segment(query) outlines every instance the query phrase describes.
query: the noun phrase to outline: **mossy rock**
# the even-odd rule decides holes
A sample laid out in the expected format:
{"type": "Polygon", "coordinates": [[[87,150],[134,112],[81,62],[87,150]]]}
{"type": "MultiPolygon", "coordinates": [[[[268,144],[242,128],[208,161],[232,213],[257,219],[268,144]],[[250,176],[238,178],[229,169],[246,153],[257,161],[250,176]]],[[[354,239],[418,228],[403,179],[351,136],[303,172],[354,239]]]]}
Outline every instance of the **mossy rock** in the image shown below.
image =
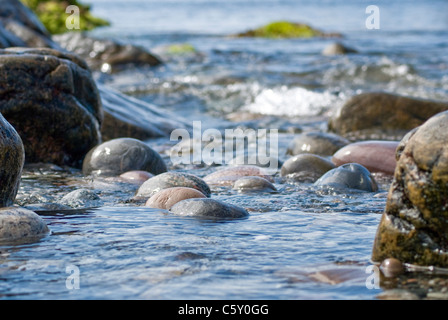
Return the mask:
{"type": "Polygon", "coordinates": [[[338,34],[327,34],[310,26],[306,24],[300,23],[296,23],[285,21],[277,21],[268,24],[259,28],[242,33],[241,33],[236,36],[241,37],[253,37],[272,38],[276,39],[287,38],[307,38],[318,37],[337,36],[341,36],[338,34]]]}
{"type": "Polygon", "coordinates": [[[44,25],[51,34],[58,34],[70,31],[66,25],[66,21],[69,17],[71,13],[66,13],[66,8],[71,5],[76,5],[79,9],[79,19],[80,17],[79,25],[80,29],[76,31],[86,31],[94,29],[98,27],[111,25],[108,21],[94,16],[90,13],[91,6],[79,3],[77,0],[20,0],[35,13],[44,25]]]}

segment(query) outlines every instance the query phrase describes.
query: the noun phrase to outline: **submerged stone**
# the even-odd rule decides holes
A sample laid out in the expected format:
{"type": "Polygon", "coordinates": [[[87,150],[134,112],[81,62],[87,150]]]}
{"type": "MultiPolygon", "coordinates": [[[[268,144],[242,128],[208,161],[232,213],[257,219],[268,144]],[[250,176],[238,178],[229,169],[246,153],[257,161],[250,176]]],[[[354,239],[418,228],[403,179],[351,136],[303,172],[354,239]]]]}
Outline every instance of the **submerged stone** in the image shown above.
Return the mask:
{"type": "Polygon", "coordinates": [[[206,196],[201,192],[197,190],[192,188],[182,187],[173,187],[171,188],[163,189],[158,192],[152,196],[148,199],[145,205],[152,208],[166,209],[167,210],[171,208],[175,204],[180,201],[187,199],[196,198],[206,198],[206,196]]]}
{"type": "Polygon", "coordinates": [[[228,167],[214,172],[204,177],[204,181],[210,185],[223,186],[231,186],[239,179],[246,176],[258,176],[263,178],[271,182],[273,181],[272,177],[268,173],[267,171],[260,167],[249,165],[244,166],[228,167]]]}
{"type": "Polygon", "coordinates": [[[256,176],[246,176],[248,177],[243,177],[236,180],[233,186],[233,189],[243,192],[253,191],[257,191],[276,192],[277,190],[273,184],[264,178],[256,176]]]}
{"type": "Polygon", "coordinates": [[[328,186],[332,187],[345,189],[346,188],[351,189],[355,189],[370,192],[374,192],[378,190],[378,187],[374,179],[366,168],[359,164],[353,163],[349,163],[336,168],[329,171],[320,178],[315,183],[316,186],[328,186]]]}
{"type": "Polygon", "coordinates": [[[128,171],[135,170],[140,170],[147,171],[153,174],[159,174],[167,171],[166,165],[159,154],[143,142],[139,140],[131,138],[118,138],[103,143],[95,147],[88,152],[83,162],[83,174],[87,175],[92,174],[100,176],[117,176],[128,171]]]}
{"type": "Polygon", "coordinates": [[[136,193],[135,198],[149,198],[161,190],[174,187],[185,187],[192,188],[199,191],[205,195],[206,197],[210,197],[211,193],[210,189],[208,185],[205,181],[198,177],[192,174],[177,172],[167,172],[155,176],[149,179],[142,184],[136,193]]]}
{"type": "Polygon", "coordinates": [[[177,215],[186,216],[207,217],[214,218],[243,218],[249,215],[245,209],[213,199],[189,199],[181,201],[177,203],[172,207],[170,209],[171,212],[177,215]]]}
{"type": "Polygon", "coordinates": [[[448,111],[434,116],[404,138],[405,142],[397,150],[398,160],[392,184],[390,188],[385,211],[378,227],[372,253],[372,260],[380,262],[388,258],[395,258],[405,263],[448,267],[448,161],[448,130],[448,111]]]}
{"type": "Polygon", "coordinates": [[[97,194],[91,190],[85,189],[78,189],[71,192],[66,195],[60,200],[60,204],[74,208],[88,208],[99,207],[103,205],[103,202],[97,194]]]}
{"type": "Polygon", "coordinates": [[[0,241],[10,241],[23,240],[41,237],[49,233],[49,228],[41,217],[32,211],[22,208],[10,207],[5,208],[0,208],[0,241]]]}

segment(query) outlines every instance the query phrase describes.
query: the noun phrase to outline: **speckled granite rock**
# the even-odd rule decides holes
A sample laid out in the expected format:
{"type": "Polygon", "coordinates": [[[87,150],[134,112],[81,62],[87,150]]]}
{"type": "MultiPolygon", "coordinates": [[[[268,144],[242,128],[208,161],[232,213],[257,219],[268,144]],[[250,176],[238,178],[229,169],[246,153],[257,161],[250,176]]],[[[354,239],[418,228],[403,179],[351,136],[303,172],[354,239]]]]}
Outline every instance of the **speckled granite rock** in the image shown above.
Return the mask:
{"type": "Polygon", "coordinates": [[[170,209],[171,212],[177,215],[186,216],[207,217],[212,218],[243,218],[249,215],[245,209],[213,199],[205,199],[198,198],[194,199],[189,199],[181,201],[177,203],[172,207],[170,209]]]}
{"type": "Polygon", "coordinates": [[[47,234],[49,230],[46,224],[40,216],[29,210],[22,208],[9,207],[5,208],[0,208],[0,241],[8,241],[25,240],[43,236],[47,234]]]}

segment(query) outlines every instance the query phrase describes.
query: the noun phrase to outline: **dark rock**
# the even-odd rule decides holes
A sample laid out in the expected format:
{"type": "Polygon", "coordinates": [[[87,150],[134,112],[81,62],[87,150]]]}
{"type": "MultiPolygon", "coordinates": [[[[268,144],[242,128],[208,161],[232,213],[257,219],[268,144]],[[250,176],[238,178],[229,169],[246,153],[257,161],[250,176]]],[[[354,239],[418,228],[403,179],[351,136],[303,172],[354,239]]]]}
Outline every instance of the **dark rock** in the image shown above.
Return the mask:
{"type": "Polygon", "coordinates": [[[335,165],[329,160],[323,157],[313,154],[300,154],[288,159],[283,165],[281,169],[281,176],[290,179],[301,182],[315,182],[322,176],[330,170],[334,169],[335,165]]]}
{"type": "Polygon", "coordinates": [[[171,212],[177,215],[186,216],[207,217],[214,218],[243,218],[249,215],[245,209],[213,199],[204,199],[197,198],[191,199],[183,200],[177,203],[172,207],[170,209],[171,212]]]}
{"type": "Polygon", "coordinates": [[[277,190],[273,184],[267,180],[261,177],[256,176],[252,177],[253,176],[246,176],[248,177],[243,177],[236,180],[233,186],[233,190],[234,189],[242,192],[255,191],[276,192],[277,190]]]}
{"type": "Polygon", "coordinates": [[[298,134],[290,144],[287,150],[287,154],[292,155],[296,155],[304,153],[309,153],[324,156],[332,156],[336,151],[350,143],[347,139],[332,133],[316,132],[306,132],[308,133],[298,134]]]}
{"type": "Polygon", "coordinates": [[[335,116],[329,122],[329,129],[345,137],[362,140],[401,140],[406,133],[420,125],[432,116],[443,111],[448,110],[448,103],[407,97],[386,93],[366,93],[355,96],[346,102],[335,116]]]}
{"type": "Polygon", "coordinates": [[[128,137],[143,140],[161,137],[169,137],[173,130],[187,128],[188,126],[176,116],[165,110],[160,110],[155,106],[132,97],[122,94],[104,86],[98,85],[102,102],[104,117],[101,128],[101,132],[103,141],[124,137],[128,137]]]}
{"type": "Polygon", "coordinates": [[[357,51],[342,44],[338,42],[331,44],[323,49],[322,54],[327,56],[338,55],[342,55],[346,54],[357,53],[357,51]]]}
{"type": "Polygon", "coordinates": [[[429,120],[405,137],[406,142],[399,148],[397,153],[399,156],[392,184],[390,188],[385,211],[378,228],[372,252],[372,260],[380,262],[388,258],[395,258],[405,263],[420,265],[426,265],[448,267],[448,161],[448,130],[448,112],[443,112],[429,119],[429,120]]]}
{"type": "Polygon", "coordinates": [[[182,187],[173,187],[171,188],[163,189],[158,192],[152,196],[148,199],[145,205],[152,208],[166,209],[167,210],[171,208],[175,204],[180,201],[187,199],[196,198],[206,198],[206,196],[201,192],[197,190],[192,188],[182,187]]]}
{"type": "Polygon", "coordinates": [[[103,115],[97,88],[89,70],[83,61],[73,55],[50,49],[37,49],[12,48],[0,50],[0,111],[3,115],[15,128],[21,137],[24,145],[27,163],[34,162],[46,162],[80,168],[83,157],[91,148],[99,143],[101,138],[99,130],[103,115]]]}
{"type": "Polygon", "coordinates": [[[0,113],[0,207],[7,207],[13,204],[19,188],[21,175],[24,163],[24,158],[25,158],[23,145],[20,137],[12,126],[11,126],[0,113]]]}
{"type": "Polygon", "coordinates": [[[335,153],[332,158],[332,161],[337,167],[346,163],[358,163],[364,166],[371,172],[381,172],[390,175],[394,174],[396,163],[396,150],[399,144],[397,141],[363,141],[351,144],[344,147],[335,153]]]}
{"type": "Polygon", "coordinates": [[[118,138],[103,143],[90,150],[85,157],[82,168],[83,174],[87,175],[91,174],[99,176],[118,176],[128,171],[135,170],[140,170],[147,171],[156,175],[167,171],[166,165],[160,155],[146,144],[139,140],[131,138],[118,138]]]}
{"type": "Polygon", "coordinates": [[[57,42],[61,47],[69,51],[77,54],[84,59],[93,70],[100,70],[108,73],[118,71],[130,66],[155,66],[162,63],[159,58],[151,54],[141,47],[129,44],[123,44],[112,40],[95,38],[87,35],[81,32],[71,32],[60,35],[53,36],[53,40],[57,42]]]}
{"type": "Polygon", "coordinates": [[[374,192],[378,190],[377,184],[374,179],[366,168],[361,165],[354,163],[349,163],[336,168],[329,171],[320,178],[315,183],[316,186],[328,186],[340,189],[355,189],[370,192],[374,192]]]}
{"type": "Polygon", "coordinates": [[[49,231],[48,227],[41,217],[32,211],[22,208],[9,207],[7,208],[0,208],[0,241],[22,241],[41,237],[46,235],[49,231]]]}
{"type": "Polygon", "coordinates": [[[155,176],[149,179],[141,185],[135,196],[137,198],[149,198],[161,190],[174,187],[185,187],[192,188],[199,191],[205,195],[206,197],[210,197],[211,191],[209,187],[205,181],[198,177],[194,175],[186,173],[176,172],[167,172],[155,176]]]}

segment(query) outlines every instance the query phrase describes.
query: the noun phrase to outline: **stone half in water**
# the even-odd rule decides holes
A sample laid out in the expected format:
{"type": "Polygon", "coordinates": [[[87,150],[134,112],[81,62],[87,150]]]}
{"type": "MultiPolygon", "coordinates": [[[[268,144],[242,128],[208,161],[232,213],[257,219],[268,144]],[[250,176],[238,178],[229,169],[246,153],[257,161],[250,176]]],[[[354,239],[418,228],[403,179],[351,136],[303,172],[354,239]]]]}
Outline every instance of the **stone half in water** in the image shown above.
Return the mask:
{"type": "Polygon", "coordinates": [[[189,199],[181,201],[177,203],[172,207],[170,209],[171,212],[177,215],[184,216],[205,217],[212,218],[244,218],[249,215],[247,211],[243,208],[233,205],[229,204],[213,199],[203,199],[197,198],[195,199],[189,199]]]}
{"type": "Polygon", "coordinates": [[[33,240],[44,236],[49,233],[48,227],[41,217],[32,211],[22,208],[9,207],[5,208],[0,208],[0,242],[23,241],[33,240]]]}
{"type": "Polygon", "coordinates": [[[167,210],[180,201],[187,199],[196,198],[206,198],[206,196],[201,192],[197,190],[192,188],[182,187],[175,187],[164,189],[158,192],[148,199],[145,206],[153,208],[165,209],[167,210]]]}
{"type": "Polygon", "coordinates": [[[371,175],[369,171],[363,166],[359,164],[355,163],[348,163],[336,168],[329,171],[316,181],[315,184],[317,186],[328,186],[333,187],[339,189],[355,189],[370,192],[374,192],[378,191],[378,187],[375,180],[371,175]]]}

